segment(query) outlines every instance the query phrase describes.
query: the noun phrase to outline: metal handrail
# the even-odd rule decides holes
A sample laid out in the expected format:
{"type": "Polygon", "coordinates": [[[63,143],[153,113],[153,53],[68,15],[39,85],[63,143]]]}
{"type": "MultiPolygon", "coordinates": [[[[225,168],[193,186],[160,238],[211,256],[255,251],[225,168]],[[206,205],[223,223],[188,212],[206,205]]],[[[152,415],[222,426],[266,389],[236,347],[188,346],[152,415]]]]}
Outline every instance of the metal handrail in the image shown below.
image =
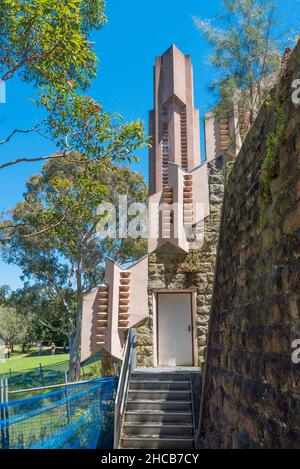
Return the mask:
{"type": "Polygon", "coordinates": [[[194,395],[193,382],[192,377],[192,373],[190,373],[190,387],[191,393],[192,411],[192,421],[194,432],[194,445],[196,449],[196,440],[197,436],[196,429],[196,421],[195,410],[194,395]]]}
{"type": "Polygon", "coordinates": [[[136,364],[136,333],[135,329],[130,329],[127,338],[123,357],[123,362],[121,370],[115,402],[114,417],[114,449],[118,449],[121,432],[125,404],[127,396],[130,377],[131,371],[135,368],[136,364]]]}

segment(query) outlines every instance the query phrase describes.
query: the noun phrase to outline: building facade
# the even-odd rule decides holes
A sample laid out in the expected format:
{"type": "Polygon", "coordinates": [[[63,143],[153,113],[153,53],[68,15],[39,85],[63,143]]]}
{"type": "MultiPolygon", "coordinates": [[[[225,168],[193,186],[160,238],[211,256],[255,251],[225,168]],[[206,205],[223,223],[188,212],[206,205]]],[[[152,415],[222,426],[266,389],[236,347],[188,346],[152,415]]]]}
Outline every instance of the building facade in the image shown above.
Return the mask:
{"type": "Polygon", "coordinates": [[[125,268],[107,259],[105,283],[85,297],[84,302],[81,354],[84,359],[102,349],[117,358],[122,358],[127,331],[134,326],[137,331],[137,358],[139,367],[154,367],[199,366],[203,361],[212,294],[219,228],[221,217],[224,187],[224,167],[225,131],[224,122],[220,122],[210,114],[205,117],[205,129],[206,161],[201,164],[199,111],[194,108],[193,71],[190,57],[184,55],[176,46],[172,46],[161,56],[156,59],[154,71],[154,110],[150,112],[149,125],[152,145],[149,154],[149,190],[148,255],[130,267],[125,268]]]}

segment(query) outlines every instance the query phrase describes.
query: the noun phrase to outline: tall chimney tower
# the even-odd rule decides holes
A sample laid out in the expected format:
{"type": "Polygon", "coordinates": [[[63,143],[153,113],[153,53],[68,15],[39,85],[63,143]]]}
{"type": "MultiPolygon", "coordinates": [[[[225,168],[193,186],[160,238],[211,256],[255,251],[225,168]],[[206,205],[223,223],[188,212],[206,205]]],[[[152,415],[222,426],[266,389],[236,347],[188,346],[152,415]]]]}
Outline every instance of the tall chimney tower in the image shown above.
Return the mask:
{"type": "Polygon", "coordinates": [[[173,162],[187,172],[200,165],[200,145],[199,112],[194,106],[193,79],[193,69],[190,56],[186,56],[173,44],[161,57],[157,57],[154,72],[154,111],[150,112],[149,121],[149,127],[152,140],[152,147],[149,154],[150,195],[161,191],[168,183],[168,162],[173,162]]]}

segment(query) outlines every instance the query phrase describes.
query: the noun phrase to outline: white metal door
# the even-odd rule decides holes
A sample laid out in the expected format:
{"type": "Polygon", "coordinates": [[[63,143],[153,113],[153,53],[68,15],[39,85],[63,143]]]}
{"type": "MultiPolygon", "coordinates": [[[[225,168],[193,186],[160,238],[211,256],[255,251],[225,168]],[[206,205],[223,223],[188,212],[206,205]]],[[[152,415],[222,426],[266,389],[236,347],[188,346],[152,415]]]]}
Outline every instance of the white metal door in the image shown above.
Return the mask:
{"type": "Polygon", "coordinates": [[[159,294],[158,297],[158,365],[163,366],[193,366],[193,342],[192,319],[191,294],[159,294]]]}

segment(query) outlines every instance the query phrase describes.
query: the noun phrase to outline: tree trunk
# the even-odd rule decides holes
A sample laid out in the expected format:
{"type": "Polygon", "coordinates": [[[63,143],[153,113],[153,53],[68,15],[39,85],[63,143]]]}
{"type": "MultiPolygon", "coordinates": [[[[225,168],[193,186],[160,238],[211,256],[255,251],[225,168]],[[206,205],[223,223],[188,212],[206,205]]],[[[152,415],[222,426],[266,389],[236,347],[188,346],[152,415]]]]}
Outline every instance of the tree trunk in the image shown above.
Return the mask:
{"type": "Polygon", "coordinates": [[[70,358],[69,362],[68,379],[69,382],[74,382],[79,380],[80,376],[80,357],[76,350],[75,343],[75,338],[76,332],[74,331],[69,334],[69,340],[70,358]]]}
{"type": "Polygon", "coordinates": [[[103,350],[103,352],[101,362],[101,377],[110,376],[112,376],[113,372],[113,366],[112,357],[107,351],[103,350]]]}
{"type": "Polygon", "coordinates": [[[77,287],[77,310],[76,319],[75,330],[73,329],[69,336],[70,356],[68,379],[69,382],[74,382],[79,381],[81,368],[80,357],[81,336],[82,324],[83,301],[82,282],[80,263],[76,273],[77,287]]]}

